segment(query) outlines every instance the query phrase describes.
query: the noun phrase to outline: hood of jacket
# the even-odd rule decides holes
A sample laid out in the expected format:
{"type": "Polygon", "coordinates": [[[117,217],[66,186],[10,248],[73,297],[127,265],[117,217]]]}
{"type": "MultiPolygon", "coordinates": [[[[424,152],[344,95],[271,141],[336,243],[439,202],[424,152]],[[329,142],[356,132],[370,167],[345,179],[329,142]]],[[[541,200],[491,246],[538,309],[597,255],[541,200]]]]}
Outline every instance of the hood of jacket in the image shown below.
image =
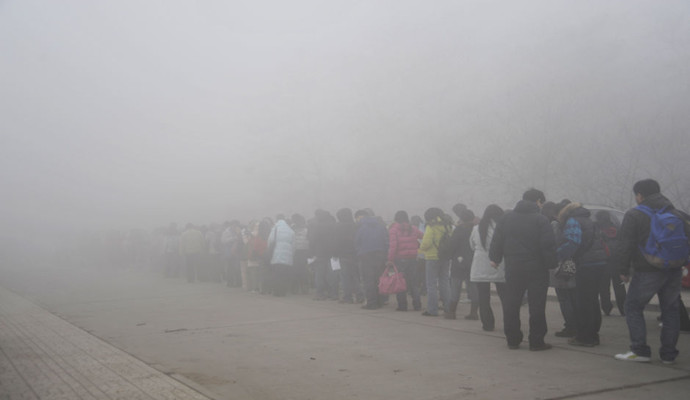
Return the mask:
{"type": "Polygon", "coordinates": [[[577,217],[586,218],[590,218],[591,212],[585,208],[583,208],[581,203],[570,203],[563,208],[559,213],[558,217],[558,221],[561,227],[563,227],[569,218],[579,218],[577,217]]]}

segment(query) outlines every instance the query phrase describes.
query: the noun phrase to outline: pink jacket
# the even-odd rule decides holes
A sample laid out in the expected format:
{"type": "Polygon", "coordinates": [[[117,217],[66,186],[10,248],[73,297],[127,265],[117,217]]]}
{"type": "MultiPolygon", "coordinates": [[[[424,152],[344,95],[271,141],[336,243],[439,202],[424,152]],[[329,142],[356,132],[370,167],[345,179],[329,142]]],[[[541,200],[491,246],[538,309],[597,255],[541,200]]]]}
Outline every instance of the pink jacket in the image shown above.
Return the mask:
{"type": "Polygon", "coordinates": [[[394,223],[389,230],[389,242],[388,261],[392,262],[398,259],[413,259],[417,257],[419,245],[419,239],[423,238],[423,233],[416,227],[409,224],[394,223]]]}

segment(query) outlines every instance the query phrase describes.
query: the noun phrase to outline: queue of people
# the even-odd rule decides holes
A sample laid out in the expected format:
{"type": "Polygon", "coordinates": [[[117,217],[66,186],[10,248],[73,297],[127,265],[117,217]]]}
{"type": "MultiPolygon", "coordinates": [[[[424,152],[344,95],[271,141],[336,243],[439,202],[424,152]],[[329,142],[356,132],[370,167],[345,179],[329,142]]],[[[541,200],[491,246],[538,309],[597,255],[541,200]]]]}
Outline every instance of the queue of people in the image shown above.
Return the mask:
{"type": "Polygon", "coordinates": [[[181,234],[174,224],[162,232],[160,262],[166,277],[178,277],[184,268],[186,281],[213,280],[252,292],[277,296],[314,292],[314,300],[335,300],[345,304],[359,304],[366,310],[378,309],[390,301],[389,295],[378,292],[379,278],[386,267],[395,267],[405,278],[407,290],[395,293],[396,311],[421,311],[422,316],[455,319],[463,285],[471,308],[465,319],[480,321],[483,331],[494,331],[497,319],[491,305],[491,283],[500,301],[506,342],[509,349],[519,349],[525,338],[520,319],[520,309],[526,302],[529,312],[527,343],[530,351],[543,351],[552,347],[545,339],[548,330],[545,309],[549,285],[555,289],[564,326],[554,336],[567,338],[569,345],[587,347],[599,346],[602,314],[609,315],[614,307],[609,296],[612,282],[618,312],[626,318],[631,341],[630,352],[615,355],[617,360],[649,362],[651,354],[642,310],[654,295],[659,296],[662,324],[660,357],[664,363],[672,363],[678,355],[676,345],[680,330],[690,331],[690,321],[680,298],[681,262],[673,259],[673,265],[656,265],[659,261],[668,263],[663,253],[650,258],[643,245],[656,235],[655,218],[647,209],[673,213],[685,231],[685,263],[688,257],[687,235],[690,231],[690,217],[679,211],[662,195],[657,181],[645,180],[634,184],[633,193],[640,206],[627,211],[620,227],[606,210],[593,214],[580,203],[564,200],[558,203],[547,202],[544,193],[536,189],[527,190],[512,210],[504,210],[496,204],[487,205],[479,218],[462,203],[452,207],[458,222],[438,207],[426,209],[422,218],[398,210],[390,227],[369,209],[353,210],[346,208],[338,210],[335,217],[325,210],[317,210],[310,220],[299,214],[254,220],[245,225],[231,220],[221,226],[197,227],[188,223],[181,234]],[[631,282],[627,294],[623,282],[631,282]]]}

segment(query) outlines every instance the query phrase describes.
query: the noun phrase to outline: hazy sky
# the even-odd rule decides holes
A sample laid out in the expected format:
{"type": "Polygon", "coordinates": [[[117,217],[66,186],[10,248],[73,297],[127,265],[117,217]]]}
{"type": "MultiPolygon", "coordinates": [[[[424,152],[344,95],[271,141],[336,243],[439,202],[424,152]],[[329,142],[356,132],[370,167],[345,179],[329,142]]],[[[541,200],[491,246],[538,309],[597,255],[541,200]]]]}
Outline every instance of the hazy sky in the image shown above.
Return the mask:
{"type": "Polygon", "coordinates": [[[656,129],[685,139],[690,93],[690,2],[684,1],[254,1],[62,1],[0,0],[0,181],[4,200],[0,221],[5,227],[67,224],[99,228],[165,225],[168,221],[203,223],[297,211],[308,213],[316,207],[416,208],[438,205],[447,209],[457,198],[481,208],[489,201],[512,203],[526,184],[544,185],[556,195],[569,195],[552,182],[561,178],[532,174],[533,158],[546,146],[553,153],[564,144],[577,151],[614,145],[656,129]],[[468,182],[483,185],[475,192],[458,185],[438,191],[445,172],[457,167],[460,159],[475,170],[497,168],[500,179],[468,182]]]}

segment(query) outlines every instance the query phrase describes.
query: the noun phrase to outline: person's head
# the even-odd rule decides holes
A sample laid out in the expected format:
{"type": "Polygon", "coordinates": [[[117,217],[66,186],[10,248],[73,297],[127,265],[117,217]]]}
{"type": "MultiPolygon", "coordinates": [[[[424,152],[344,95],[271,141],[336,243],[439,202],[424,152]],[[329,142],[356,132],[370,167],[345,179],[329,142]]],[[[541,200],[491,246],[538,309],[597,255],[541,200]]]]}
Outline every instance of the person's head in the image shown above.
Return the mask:
{"type": "Polygon", "coordinates": [[[545,216],[551,221],[553,221],[557,219],[558,213],[558,205],[551,201],[548,201],[543,204],[541,211],[541,213],[545,216]]]}
{"type": "Polygon", "coordinates": [[[276,222],[281,220],[285,221],[286,219],[285,215],[283,214],[277,214],[276,217],[276,222]]]}
{"type": "Polygon", "coordinates": [[[432,223],[439,222],[443,215],[444,214],[442,210],[436,207],[432,207],[432,208],[427,209],[424,214],[424,218],[426,223],[428,224],[432,223]]]}
{"type": "Polygon", "coordinates": [[[604,227],[615,226],[614,222],[613,222],[611,214],[608,211],[604,210],[600,210],[595,213],[595,220],[598,225],[604,227]]]}
{"type": "Polygon", "coordinates": [[[369,213],[364,209],[359,209],[361,210],[357,210],[354,215],[355,221],[359,222],[362,218],[369,216],[369,213]]]}
{"type": "Polygon", "coordinates": [[[539,190],[534,188],[531,188],[524,192],[522,199],[528,201],[534,202],[541,208],[545,201],[546,201],[545,196],[543,192],[539,190]]]}
{"type": "Polygon", "coordinates": [[[660,186],[658,182],[652,179],[644,179],[646,180],[641,180],[635,183],[633,187],[633,192],[635,196],[636,201],[639,205],[645,199],[650,196],[661,192],[660,186]]]}
{"type": "Polygon", "coordinates": [[[336,212],[336,215],[339,222],[344,223],[350,223],[354,222],[352,211],[350,208],[342,208],[336,212]]]}
{"type": "Polygon", "coordinates": [[[298,213],[296,213],[292,215],[291,220],[294,226],[298,228],[301,228],[306,226],[306,221],[305,217],[298,213]]]}
{"type": "Polygon", "coordinates": [[[411,223],[412,224],[419,227],[422,223],[423,225],[423,221],[421,217],[417,215],[413,215],[410,219],[411,223]]]}
{"type": "Polygon", "coordinates": [[[466,210],[461,211],[459,216],[458,216],[460,220],[463,224],[469,224],[473,223],[475,218],[475,214],[470,210],[468,209],[464,209],[466,210]]]}
{"type": "Polygon", "coordinates": [[[459,218],[461,218],[461,216],[460,214],[465,210],[467,210],[467,206],[466,205],[461,203],[456,203],[452,208],[453,213],[459,218]]]}
{"type": "Polygon", "coordinates": [[[409,222],[409,217],[406,211],[402,210],[396,212],[394,217],[394,221],[400,224],[410,223],[409,222]]]}
{"type": "Polygon", "coordinates": [[[194,225],[191,223],[187,223],[185,227],[186,230],[189,230],[194,228],[194,225]]]}

